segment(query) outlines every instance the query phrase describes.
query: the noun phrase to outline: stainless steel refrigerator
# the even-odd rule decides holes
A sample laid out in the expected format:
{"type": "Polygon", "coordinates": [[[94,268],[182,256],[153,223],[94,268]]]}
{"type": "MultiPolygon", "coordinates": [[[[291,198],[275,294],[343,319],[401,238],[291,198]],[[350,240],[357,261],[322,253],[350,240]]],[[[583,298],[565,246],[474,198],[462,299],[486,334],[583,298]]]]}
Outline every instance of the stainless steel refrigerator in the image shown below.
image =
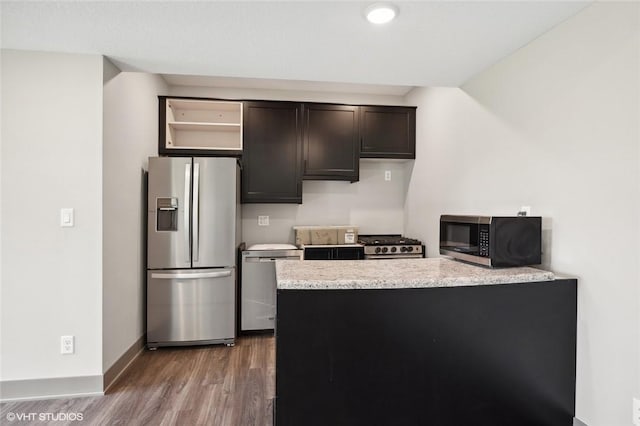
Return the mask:
{"type": "Polygon", "coordinates": [[[147,275],[147,347],[222,343],[233,345],[235,336],[236,248],[240,241],[239,229],[238,166],[235,158],[185,158],[153,157],[149,159],[148,190],[147,275]]]}

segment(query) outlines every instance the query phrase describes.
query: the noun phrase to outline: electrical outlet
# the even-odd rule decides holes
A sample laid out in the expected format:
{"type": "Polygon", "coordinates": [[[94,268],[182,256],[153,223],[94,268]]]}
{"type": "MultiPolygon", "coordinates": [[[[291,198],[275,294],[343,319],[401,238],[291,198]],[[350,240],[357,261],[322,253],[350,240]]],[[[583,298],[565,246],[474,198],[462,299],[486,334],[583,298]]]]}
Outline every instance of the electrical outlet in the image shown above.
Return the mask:
{"type": "Polygon", "coordinates": [[[521,206],[519,213],[519,215],[526,216],[530,216],[531,214],[531,206],[521,206]]]}
{"type": "Polygon", "coordinates": [[[269,216],[258,216],[258,226],[269,226],[269,216]]]}
{"type": "Polygon", "coordinates": [[[391,181],[391,172],[390,170],[386,170],[384,174],[384,177],[385,181],[391,181]]]}
{"type": "Polygon", "coordinates": [[[633,398],[633,424],[637,426],[640,426],[640,399],[638,398],[633,398]]]}
{"type": "Polygon", "coordinates": [[[61,336],[61,354],[73,354],[74,352],[74,336],[61,336]]]}

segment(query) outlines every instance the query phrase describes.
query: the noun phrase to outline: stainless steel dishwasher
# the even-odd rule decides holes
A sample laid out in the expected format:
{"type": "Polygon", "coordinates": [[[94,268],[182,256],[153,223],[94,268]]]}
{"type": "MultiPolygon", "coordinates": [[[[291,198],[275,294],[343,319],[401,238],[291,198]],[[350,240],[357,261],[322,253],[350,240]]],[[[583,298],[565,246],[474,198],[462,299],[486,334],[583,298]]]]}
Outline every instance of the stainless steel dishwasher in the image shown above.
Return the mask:
{"type": "Polygon", "coordinates": [[[250,247],[242,252],[241,301],[241,320],[240,331],[246,331],[265,330],[274,329],[276,310],[276,287],[275,264],[276,259],[285,259],[302,260],[303,251],[290,244],[258,244],[250,247]]]}

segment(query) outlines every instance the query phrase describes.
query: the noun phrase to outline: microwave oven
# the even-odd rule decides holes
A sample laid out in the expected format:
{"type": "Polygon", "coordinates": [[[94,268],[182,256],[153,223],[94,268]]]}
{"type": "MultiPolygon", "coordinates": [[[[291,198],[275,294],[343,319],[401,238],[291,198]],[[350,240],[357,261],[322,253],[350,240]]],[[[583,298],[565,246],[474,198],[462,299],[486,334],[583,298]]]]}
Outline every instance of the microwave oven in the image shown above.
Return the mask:
{"type": "Polygon", "coordinates": [[[464,216],[442,215],[440,219],[440,254],[449,256],[464,261],[491,267],[505,267],[535,265],[541,264],[541,217],[525,216],[464,216]]]}

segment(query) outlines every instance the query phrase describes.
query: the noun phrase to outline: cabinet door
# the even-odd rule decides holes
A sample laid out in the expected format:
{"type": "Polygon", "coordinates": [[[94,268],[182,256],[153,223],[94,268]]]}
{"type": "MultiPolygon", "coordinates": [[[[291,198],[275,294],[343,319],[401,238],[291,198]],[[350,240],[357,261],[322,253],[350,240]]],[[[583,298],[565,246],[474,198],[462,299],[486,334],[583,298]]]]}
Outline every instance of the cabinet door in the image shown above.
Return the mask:
{"type": "Polygon", "coordinates": [[[242,203],[302,203],[302,148],[301,123],[302,111],[301,104],[288,102],[244,102],[244,146],[242,180],[242,203]]]}
{"type": "Polygon", "coordinates": [[[362,106],[360,110],[361,151],[360,158],[402,158],[415,159],[415,129],[416,111],[415,107],[362,106]]]}
{"type": "Polygon", "coordinates": [[[364,247],[305,247],[304,252],[304,260],[357,260],[364,259],[364,247]]]}
{"type": "Polygon", "coordinates": [[[304,252],[304,260],[330,260],[334,259],[335,255],[334,253],[335,249],[328,247],[305,247],[304,252]]]}
{"type": "Polygon", "coordinates": [[[322,104],[304,104],[304,111],[304,179],[333,180],[344,180],[357,181],[359,176],[359,142],[358,138],[359,126],[358,106],[353,106],[322,104]]]}
{"type": "Polygon", "coordinates": [[[334,258],[337,260],[359,260],[364,259],[364,247],[339,247],[334,250],[336,250],[334,258]]]}

